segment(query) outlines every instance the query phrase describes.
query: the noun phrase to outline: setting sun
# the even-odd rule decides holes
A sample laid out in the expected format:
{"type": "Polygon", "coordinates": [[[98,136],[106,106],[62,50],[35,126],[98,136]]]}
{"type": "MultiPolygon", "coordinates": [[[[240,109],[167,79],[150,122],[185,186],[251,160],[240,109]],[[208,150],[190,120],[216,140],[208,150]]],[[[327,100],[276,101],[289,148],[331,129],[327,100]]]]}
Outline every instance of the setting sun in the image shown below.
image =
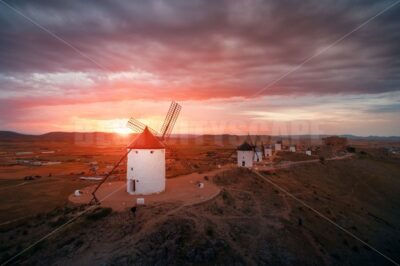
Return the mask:
{"type": "Polygon", "coordinates": [[[124,127],[120,127],[115,129],[114,132],[119,134],[122,135],[127,135],[133,132],[128,128],[126,126],[124,127]]]}

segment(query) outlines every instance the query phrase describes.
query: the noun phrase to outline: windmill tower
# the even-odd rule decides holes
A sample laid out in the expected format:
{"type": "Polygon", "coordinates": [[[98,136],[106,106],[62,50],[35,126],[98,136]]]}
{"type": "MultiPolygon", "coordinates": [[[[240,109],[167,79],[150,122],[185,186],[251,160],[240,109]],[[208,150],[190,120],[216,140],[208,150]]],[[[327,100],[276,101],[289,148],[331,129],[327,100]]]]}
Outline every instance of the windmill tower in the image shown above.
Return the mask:
{"type": "Polygon", "coordinates": [[[146,126],[142,133],[136,137],[136,138],[128,147],[129,152],[127,162],[127,192],[130,194],[139,194],[143,195],[157,193],[161,192],[165,190],[165,178],[166,174],[165,159],[165,146],[158,138],[153,135],[146,126]]]}
{"type": "Polygon", "coordinates": [[[165,161],[165,153],[166,141],[170,135],[181,110],[181,106],[177,102],[172,102],[161,129],[161,133],[159,133],[134,118],[130,118],[127,125],[135,132],[140,133],[127,148],[127,151],[121,159],[116,163],[114,167],[98,185],[92,193],[93,197],[92,202],[99,202],[95,193],[111,174],[115,171],[125,158],[128,158],[127,163],[127,192],[131,194],[139,194],[143,195],[157,193],[161,192],[165,190],[165,178],[166,174],[165,161]]]}
{"type": "Polygon", "coordinates": [[[296,145],[292,144],[291,146],[290,144],[289,151],[292,152],[296,152],[296,145]]]}
{"type": "Polygon", "coordinates": [[[240,167],[246,167],[250,168],[253,166],[253,162],[254,152],[252,144],[251,146],[246,140],[244,143],[237,147],[237,165],[240,167]]]}
{"type": "Polygon", "coordinates": [[[170,135],[180,112],[181,107],[177,102],[172,102],[161,129],[161,133],[158,133],[135,119],[131,118],[128,122],[128,127],[129,127],[136,132],[142,131],[128,147],[127,176],[127,192],[130,194],[144,195],[162,192],[165,188],[166,169],[165,164],[165,141],[170,135]]]}
{"type": "Polygon", "coordinates": [[[269,144],[267,144],[264,149],[265,157],[267,158],[271,158],[272,156],[272,146],[269,144]]]}
{"type": "Polygon", "coordinates": [[[271,143],[271,136],[268,136],[267,139],[267,143],[264,147],[264,152],[265,158],[271,158],[273,154],[273,151],[271,143]]]}
{"type": "Polygon", "coordinates": [[[278,140],[275,144],[275,151],[281,151],[282,149],[282,140],[278,140]]]}

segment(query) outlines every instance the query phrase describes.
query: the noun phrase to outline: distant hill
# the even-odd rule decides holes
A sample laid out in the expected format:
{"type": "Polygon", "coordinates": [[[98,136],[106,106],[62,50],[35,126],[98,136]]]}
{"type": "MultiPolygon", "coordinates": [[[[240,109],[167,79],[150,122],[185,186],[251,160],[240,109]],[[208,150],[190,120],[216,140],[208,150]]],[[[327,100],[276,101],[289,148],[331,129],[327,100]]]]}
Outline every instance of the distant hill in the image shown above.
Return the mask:
{"type": "MultiPolygon", "coordinates": [[[[114,141],[123,137],[118,134],[114,133],[96,132],[51,132],[39,135],[31,135],[25,134],[9,131],[0,131],[0,141],[42,141],[74,143],[78,142],[82,142],[86,141],[91,142],[91,140],[114,141]]],[[[130,139],[133,136],[129,136],[130,139]]]]}
{"type": "Polygon", "coordinates": [[[358,140],[362,140],[377,141],[381,141],[396,142],[400,141],[400,136],[369,136],[365,137],[352,135],[341,135],[341,137],[345,137],[349,139],[358,140]]]}
{"type": "MultiPolygon", "coordinates": [[[[70,143],[82,140],[98,139],[106,141],[111,141],[117,139],[122,139],[121,135],[115,133],[99,132],[51,132],[39,135],[24,134],[11,131],[0,131],[0,141],[36,141],[40,140],[45,141],[49,141],[66,142],[70,143]]],[[[232,135],[228,134],[214,135],[204,134],[206,135],[186,134],[179,134],[172,137],[187,138],[197,138],[202,137],[211,142],[215,140],[222,140],[222,142],[242,141],[248,136],[244,135],[232,135]]],[[[395,142],[400,142],[400,136],[371,136],[365,137],[348,134],[346,135],[338,135],[353,140],[378,141],[395,142]]],[[[315,140],[332,135],[292,135],[291,138],[296,139],[310,138],[315,140]]],[[[263,140],[268,139],[268,135],[259,135],[260,139],[263,140]]],[[[272,141],[282,137],[278,136],[271,136],[272,141]]],[[[132,138],[135,134],[131,134],[128,138],[132,138]]],[[[289,136],[282,136],[285,140],[289,136]]],[[[256,136],[252,135],[252,139],[256,136]]]]}
{"type": "Polygon", "coordinates": [[[33,139],[37,137],[36,135],[29,135],[15,132],[11,131],[0,131],[0,141],[5,141],[20,140],[18,141],[25,140],[29,140],[33,139]]]}

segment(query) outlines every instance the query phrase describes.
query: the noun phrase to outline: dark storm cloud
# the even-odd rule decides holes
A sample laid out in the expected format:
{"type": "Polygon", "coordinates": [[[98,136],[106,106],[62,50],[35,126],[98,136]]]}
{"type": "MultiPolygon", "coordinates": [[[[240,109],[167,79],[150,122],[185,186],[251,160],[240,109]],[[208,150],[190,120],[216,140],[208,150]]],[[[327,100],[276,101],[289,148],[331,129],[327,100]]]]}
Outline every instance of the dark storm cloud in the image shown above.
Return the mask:
{"type": "MultiPolygon", "coordinates": [[[[96,62],[92,62],[13,11],[0,2],[0,73],[17,80],[9,80],[0,87],[0,92],[14,90],[18,92],[33,90],[40,94],[40,88],[33,88],[28,76],[34,73],[85,72],[97,72],[100,76],[106,73],[139,69],[155,74],[169,84],[167,88],[149,87],[148,97],[154,97],[154,93],[168,96],[168,88],[181,98],[205,98],[243,96],[250,96],[295,67],[307,58],[335,41],[392,3],[392,1],[225,1],[6,1],[39,24],[62,38],[96,62]],[[173,86],[174,82],[180,83],[189,79],[189,83],[173,86]]],[[[266,94],[279,94],[376,93],[399,90],[400,77],[400,4],[378,17],[331,49],[307,63],[300,69],[262,92],[266,94]]],[[[89,88],[95,93],[109,97],[105,92],[104,79],[93,79],[93,84],[89,88]]],[[[126,87],[112,88],[125,92],[126,87]]]]}
{"type": "Polygon", "coordinates": [[[374,107],[369,109],[368,111],[372,113],[399,113],[400,111],[400,103],[396,103],[394,104],[390,104],[379,106],[374,107]]]}

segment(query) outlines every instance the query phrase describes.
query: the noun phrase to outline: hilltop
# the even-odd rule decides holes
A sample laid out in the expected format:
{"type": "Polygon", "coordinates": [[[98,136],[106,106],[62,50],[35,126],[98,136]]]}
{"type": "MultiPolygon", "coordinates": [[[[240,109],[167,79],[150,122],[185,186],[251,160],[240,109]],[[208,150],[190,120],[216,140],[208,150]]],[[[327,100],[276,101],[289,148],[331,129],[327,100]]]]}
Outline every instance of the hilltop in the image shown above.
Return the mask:
{"type": "MultiPolygon", "coordinates": [[[[106,209],[100,209],[83,214],[70,226],[39,245],[20,258],[18,262],[23,265],[50,264],[70,264],[90,265],[102,263],[110,265],[243,265],[344,265],[391,265],[383,257],[337,228],[288,196],[283,192],[247,169],[232,169],[212,177],[212,181],[222,189],[220,195],[210,201],[199,205],[180,207],[180,203],[158,204],[138,208],[136,213],[128,211],[116,213],[106,209]]],[[[266,178],[283,187],[332,220],[395,260],[399,261],[400,247],[399,237],[400,213],[397,207],[400,203],[400,165],[397,159],[386,160],[382,157],[375,157],[373,153],[368,153],[352,159],[300,165],[285,169],[260,173],[266,178]]],[[[3,260],[81,212],[83,207],[68,206],[36,217],[14,227],[2,228],[2,237],[3,260]]]]}

